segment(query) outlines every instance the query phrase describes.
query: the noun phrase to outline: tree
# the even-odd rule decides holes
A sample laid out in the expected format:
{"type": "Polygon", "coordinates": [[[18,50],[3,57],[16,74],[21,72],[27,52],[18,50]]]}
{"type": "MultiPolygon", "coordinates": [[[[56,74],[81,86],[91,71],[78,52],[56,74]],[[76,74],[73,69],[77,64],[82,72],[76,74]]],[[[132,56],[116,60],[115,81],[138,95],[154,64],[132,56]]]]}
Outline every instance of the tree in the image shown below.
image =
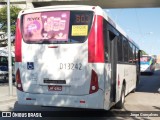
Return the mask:
{"type": "Polygon", "coordinates": [[[141,55],[149,55],[143,50],[141,50],[141,55]]]}
{"type": "MultiPolygon", "coordinates": [[[[14,34],[15,34],[15,30],[17,17],[19,12],[19,11],[22,9],[15,6],[10,6],[10,17],[11,21],[10,19],[11,25],[11,33],[14,34]]],[[[0,27],[0,31],[6,32],[7,34],[7,6],[5,6],[1,8],[0,11],[0,25],[1,23],[0,27]]]]}

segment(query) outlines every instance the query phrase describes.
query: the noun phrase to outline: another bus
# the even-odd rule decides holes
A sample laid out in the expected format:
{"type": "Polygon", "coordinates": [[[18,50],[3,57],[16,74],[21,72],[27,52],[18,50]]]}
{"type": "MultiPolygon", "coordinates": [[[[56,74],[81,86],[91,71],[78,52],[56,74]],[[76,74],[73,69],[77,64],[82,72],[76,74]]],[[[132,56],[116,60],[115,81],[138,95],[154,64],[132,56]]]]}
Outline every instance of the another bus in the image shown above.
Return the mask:
{"type": "Polygon", "coordinates": [[[140,68],[141,72],[142,73],[146,73],[153,74],[155,70],[155,60],[152,56],[146,55],[144,55],[140,57],[140,66],[141,70],[140,68]]]}
{"type": "Polygon", "coordinates": [[[18,103],[28,105],[54,106],[79,108],[100,109],[109,110],[114,104],[118,108],[123,108],[125,96],[132,91],[134,91],[139,81],[140,66],[139,58],[140,60],[139,48],[137,44],[131,39],[127,35],[120,27],[109,18],[103,9],[98,6],[68,5],[63,5],[61,6],[53,6],[30,9],[21,11],[18,16],[16,28],[15,55],[15,66],[17,87],[18,103]]]}

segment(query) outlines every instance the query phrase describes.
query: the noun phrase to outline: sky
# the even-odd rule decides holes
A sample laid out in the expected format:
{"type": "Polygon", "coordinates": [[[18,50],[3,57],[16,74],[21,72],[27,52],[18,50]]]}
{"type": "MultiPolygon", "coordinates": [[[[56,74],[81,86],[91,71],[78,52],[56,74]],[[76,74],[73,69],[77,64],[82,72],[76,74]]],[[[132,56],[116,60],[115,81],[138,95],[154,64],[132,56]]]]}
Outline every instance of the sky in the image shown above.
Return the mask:
{"type": "Polygon", "coordinates": [[[131,8],[127,9],[105,9],[108,14],[114,22],[118,24],[128,35],[131,38],[139,45],[140,49],[145,51],[147,54],[154,55],[160,55],[160,8],[131,8]]]}

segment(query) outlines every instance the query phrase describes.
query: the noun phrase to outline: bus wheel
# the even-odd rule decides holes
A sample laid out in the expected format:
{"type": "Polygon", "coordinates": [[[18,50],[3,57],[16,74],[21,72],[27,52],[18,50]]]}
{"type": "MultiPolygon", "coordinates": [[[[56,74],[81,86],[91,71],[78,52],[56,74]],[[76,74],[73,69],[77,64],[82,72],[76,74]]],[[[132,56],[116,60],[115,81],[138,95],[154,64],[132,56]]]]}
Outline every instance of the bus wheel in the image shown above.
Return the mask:
{"type": "Polygon", "coordinates": [[[125,86],[123,84],[122,88],[120,100],[116,105],[116,108],[121,109],[124,107],[125,95],[125,86]]]}
{"type": "Polygon", "coordinates": [[[136,87],[130,92],[132,93],[136,92],[136,90],[138,86],[140,81],[139,80],[139,76],[137,76],[136,83],[136,87]]]}
{"type": "Polygon", "coordinates": [[[136,92],[136,88],[134,88],[131,92],[131,93],[135,93],[136,92]]]}
{"type": "Polygon", "coordinates": [[[140,80],[138,75],[137,77],[136,84],[136,89],[140,83],[140,80]]]}

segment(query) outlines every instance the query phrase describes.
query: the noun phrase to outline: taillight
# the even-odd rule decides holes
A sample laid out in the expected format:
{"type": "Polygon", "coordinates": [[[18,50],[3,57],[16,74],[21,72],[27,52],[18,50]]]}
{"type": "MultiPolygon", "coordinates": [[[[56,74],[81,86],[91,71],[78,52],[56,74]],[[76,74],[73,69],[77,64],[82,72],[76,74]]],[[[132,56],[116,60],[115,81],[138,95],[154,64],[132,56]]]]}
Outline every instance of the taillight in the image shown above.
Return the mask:
{"type": "Polygon", "coordinates": [[[22,37],[20,29],[20,21],[21,20],[17,19],[16,28],[15,42],[15,62],[22,62],[22,56],[21,45],[22,37]]]}
{"type": "Polygon", "coordinates": [[[16,73],[16,86],[18,90],[23,91],[22,83],[21,83],[20,70],[18,69],[16,73]]]}
{"type": "Polygon", "coordinates": [[[98,77],[97,73],[93,70],[92,71],[91,78],[90,89],[89,94],[91,94],[97,92],[99,88],[98,81],[98,77]]]}

